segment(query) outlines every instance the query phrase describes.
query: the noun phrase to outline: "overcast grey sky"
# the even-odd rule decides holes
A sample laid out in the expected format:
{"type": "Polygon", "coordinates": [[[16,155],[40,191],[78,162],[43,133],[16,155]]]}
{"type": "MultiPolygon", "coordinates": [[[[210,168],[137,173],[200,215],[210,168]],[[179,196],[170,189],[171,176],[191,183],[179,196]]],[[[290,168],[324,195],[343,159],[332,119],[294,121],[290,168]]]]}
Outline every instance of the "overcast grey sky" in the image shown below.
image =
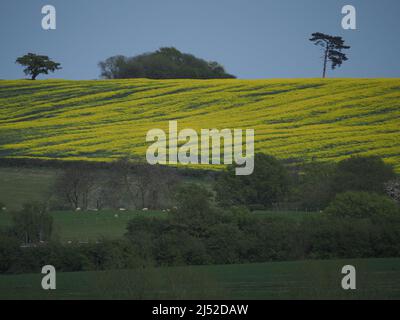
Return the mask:
{"type": "Polygon", "coordinates": [[[64,69],[48,76],[54,78],[77,79],[94,79],[99,77],[98,62],[112,55],[121,54],[130,56],[155,50],[161,46],[174,46],[180,50],[210,60],[215,60],[224,65],[228,72],[242,78],[320,77],[322,68],[321,51],[307,40],[312,32],[321,32],[343,36],[351,48],[348,61],[340,69],[328,72],[330,77],[400,77],[399,49],[400,19],[400,0],[197,0],[0,0],[0,79],[24,78],[22,68],[14,63],[16,58],[28,52],[48,55],[62,65],[64,69]],[[55,5],[57,12],[57,30],[45,31],[41,28],[41,7],[47,4],[55,5]],[[342,30],[341,25],[341,8],[347,4],[355,5],[357,12],[357,30],[342,30]]]}

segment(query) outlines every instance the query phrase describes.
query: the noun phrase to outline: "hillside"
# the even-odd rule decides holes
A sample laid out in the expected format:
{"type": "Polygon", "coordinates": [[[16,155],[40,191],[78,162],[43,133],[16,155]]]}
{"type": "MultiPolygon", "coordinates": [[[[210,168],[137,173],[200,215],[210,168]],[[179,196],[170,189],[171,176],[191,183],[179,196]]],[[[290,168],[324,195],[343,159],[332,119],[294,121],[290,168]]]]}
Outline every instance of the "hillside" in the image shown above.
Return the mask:
{"type": "Polygon", "coordinates": [[[128,155],[144,156],[146,148],[145,137],[148,129],[159,128],[167,130],[169,120],[177,120],[180,129],[189,127],[198,130],[202,128],[254,128],[256,137],[256,151],[261,151],[282,158],[300,158],[307,161],[316,158],[322,160],[339,160],[353,154],[382,156],[400,171],[400,79],[346,79],[228,80],[137,80],[75,81],[58,80],[32,81],[22,80],[0,81],[0,156],[92,160],[108,160],[128,155]]]}

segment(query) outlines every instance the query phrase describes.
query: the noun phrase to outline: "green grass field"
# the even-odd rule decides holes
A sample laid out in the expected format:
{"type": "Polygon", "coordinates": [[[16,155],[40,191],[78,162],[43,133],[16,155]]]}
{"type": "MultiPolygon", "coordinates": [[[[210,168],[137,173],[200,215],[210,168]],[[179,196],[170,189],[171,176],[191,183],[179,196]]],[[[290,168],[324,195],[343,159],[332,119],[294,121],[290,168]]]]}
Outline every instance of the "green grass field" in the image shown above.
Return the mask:
{"type": "MultiPolygon", "coordinates": [[[[162,212],[122,211],[103,210],[98,212],[91,211],[87,212],[64,211],[52,212],[54,219],[54,236],[63,242],[68,241],[94,241],[104,237],[108,239],[113,239],[122,237],[126,230],[127,222],[131,219],[140,215],[152,216],[157,215],[162,215],[162,212]],[[118,217],[114,217],[117,213],[118,217]]],[[[12,222],[12,211],[21,209],[23,204],[32,201],[45,201],[52,193],[52,185],[57,174],[57,169],[49,168],[18,168],[8,167],[6,168],[0,168],[0,202],[6,206],[7,210],[4,211],[0,210],[0,228],[10,226],[12,222]]]]}
{"type": "Polygon", "coordinates": [[[400,299],[400,258],[392,259],[374,259],[314,261],[280,262],[237,265],[199,266],[159,268],[145,271],[135,270],[96,272],[57,273],[57,290],[49,292],[41,289],[41,274],[7,275],[0,275],[0,299],[170,299],[310,299],[400,299]],[[341,287],[341,268],[348,264],[355,265],[357,272],[357,289],[353,291],[344,291],[341,287]]]}
{"type": "Polygon", "coordinates": [[[51,188],[57,174],[57,169],[33,168],[24,168],[4,167],[0,169],[0,202],[5,204],[5,205],[9,211],[20,209],[23,203],[34,201],[46,201],[48,197],[50,197],[52,192],[51,188]]]}
{"type": "MultiPolygon", "coordinates": [[[[160,211],[149,211],[145,212],[139,211],[122,211],[103,210],[96,212],[91,211],[87,212],[61,211],[52,212],[54,220],[54,227],[53,236],[58,240],[65,242],[69,241],[76,242],[86,242],[99,240],[103,238],[110,239],[116,239],[120,238],[125,234],[128,221],[140,216],[151,217],[162,217],[167,215],[160,211]],[[118,217],[114,217],[117,213],[118,217]]],[[[290,212],[280,211],[262,211],[253,213],[258,217],[280,217],[283,219],[301,219],[307,216],[318,214],[318,213],[311,213],[288,211],[290,212]]],[[[11,212],[0,212],[0,228],[11,226],[12,221],[11,212]]]]}
{"type": "MultiPolygon", "coordinates": [[[[120,238],[125,234],[128,221],[141,215],[151,216],[158,215],[156,216],[163,214],[156,211],[143,213],[140,211],[130,211],[124,212],[104,210],[105,211],[93,212],[80,212],[68,211],[52,212],[54,220],[54,231],[53,236],[63,242],[70,241],[76,242],[78,241],[82,242],[95,241],[102,238],[111,239],[116,239],[120,238]],[[114,217],[117,213],[118,217],[114,217]]],[[[0,217],[0,227],[9,226],[11,223],[11,214],[3,213],[0,217]]]]}
{"type": "Polygon", "coordinates": [[[337,161],[353,154],[381,156],[400,169],[400,79],[347,79],[227,80],[158,80],[134,79],[135,80],[81,81],[49,80],[42,81],[8,80],[0,81],[0,157],[24,157],[60,159],[109,160],[128,155],[144,156],[146,148],[145,137],[148,130],[154,128],[167,129],[169,120],[178,120],[179,129],[190,127],[198,131],[202,128],[254,128],[256,136],[255,151],[261,151],[282,158],[298,158],[306,161],[314,158],[337,161]]]}

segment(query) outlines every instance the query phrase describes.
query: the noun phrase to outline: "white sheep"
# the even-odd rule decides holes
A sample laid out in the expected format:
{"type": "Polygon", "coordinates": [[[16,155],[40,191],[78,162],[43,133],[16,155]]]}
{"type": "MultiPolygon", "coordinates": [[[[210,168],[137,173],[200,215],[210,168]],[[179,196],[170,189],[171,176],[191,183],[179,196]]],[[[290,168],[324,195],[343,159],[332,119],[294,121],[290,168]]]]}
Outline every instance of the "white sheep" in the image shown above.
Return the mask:
{"type": "Polygon", "coordinates": [[[143,208],[142,211],[148,211],[148,208],[143,208]]]}
{"type": "Polygon", "coordinates": [[[124,208],[119,208],[119,211],[126,211],[126,209],[124,208]]]}

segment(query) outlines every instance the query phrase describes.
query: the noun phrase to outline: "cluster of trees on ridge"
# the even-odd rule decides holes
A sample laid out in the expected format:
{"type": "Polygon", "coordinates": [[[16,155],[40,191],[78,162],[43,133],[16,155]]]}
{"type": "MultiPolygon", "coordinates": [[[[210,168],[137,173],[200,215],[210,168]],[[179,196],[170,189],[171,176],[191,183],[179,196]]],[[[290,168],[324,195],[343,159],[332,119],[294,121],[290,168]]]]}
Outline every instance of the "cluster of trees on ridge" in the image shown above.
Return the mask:
{"type": "MultiPolygon", "coordinates": [[[[141,54],[133,57],[128,57],[121,55],[117,55],[100,62],[99,66],[101,70],[101,77],[108,79],[146,78],[153,79],[218,79],[235,78],[235,76],[226,72],[224,68],[220,63],[213,61],[206,61],[191,54],[181,52],[177,49],[173,47],[163,47],[154,52],[141,54]]],[[[331,62],[331,68],[334,69],[341,66],[343,62],[348,60],[347,55],[342,51],[350,48],[341,37],[328,35],[323,33],[318,32],[313,34],[309,40],[323,49],[323,79],[326,75],[328,62],[331,62]]],[[[61,69],[60,64],[51,60],[48,56],[30,53],[16,59],[16,63],[26,67],[24,73],[30,76],[32,80],[35,80],[39,74],[46,74],[61,69]]]]}
{"type": "MultiPolygon", "coordinates": [[[[30,204],[14,214],[14,224],[10,229],[0,232],[0,272],[19,272],[38,271],[45,259],[64,271],[95,270],[118,268],[132,268],[145,265],[159,266],[170,265],[239,263],[302,259],[327,258],[394,257],[400,255],[400,236],[399,179],[392,167],[376,157],[353,157],[334,164],[316,162],[301,166],[284,163],[268,155],[256,154],[254,178],[248,180],[245,176],[233,180],[234,173],[230,167],[214,179],[214,190],[207,189],[201,185],[175,180],[169,201],[175,206],[161,217],[136,217],[129,222],[124,239],[85,244],[62,244],[52,237],[52,217],[44,205],[30,204]],[[278,214],[262,216],[257,210],[294,206],[315,211],[296,219],[296,212],[292,212],[292,217],[278,214]],[[36,245],[21,249],[21,243],[36,245]]],[[[134,166],[125,168],[128,172],[118,178],[134,180],[137,173],[134,166]]],[[[144,193],[152,202],[152,188],[144,193]]],[[[160,184],[170,175],[158,175],[160,184]]],[[[65,188],[58,196],[65,199],[65,188]]],[[[87,201],[86,194],[81,194],[82,201],[87,201]]],[[[136,199],[141,203],[141,196],[136,199]]],[[[130,183],[132,192],[134,184],[130,183]]],[[[64,179],[62,174],[59,181],[64,179]]]]}
{"type": "Polygon", "coordinates": [[[142,54],[132,57],[127,57],[119,55],[111,57],[99,63],[102,77],[108,79],[146,78],[155,79],[212,79],[235,78],[235,76],[227,73],[222,65],[214,61],[209,62],[186,53],[183,53],[173,47],[164,47],[154,52],[142,54]]]}

